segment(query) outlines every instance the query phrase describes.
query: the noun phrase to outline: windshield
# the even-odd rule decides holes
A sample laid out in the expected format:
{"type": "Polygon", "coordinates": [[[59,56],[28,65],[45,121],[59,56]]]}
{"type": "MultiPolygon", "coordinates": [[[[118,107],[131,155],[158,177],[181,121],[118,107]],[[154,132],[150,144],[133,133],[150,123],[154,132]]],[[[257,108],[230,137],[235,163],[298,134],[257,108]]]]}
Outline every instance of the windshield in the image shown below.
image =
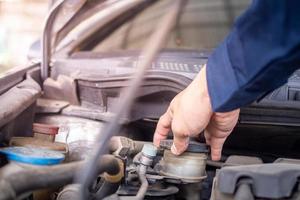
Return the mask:
{"type": "MultiPolygon", "coordinates": [[[[240,15],[249,4],[249,0],[190,0],[183,10],[175,28],[170,35],[166,48],[169,49],[190,49],[194,50],[211,49],[215,47],[228,33],[236,17],[240,15]]],[[[138,50],[142,49],[145,43],[156,28],[164,14],[168,11],[169,6],[169,1],[160,1],[147,9],[132,20],[120,27],[113,33],[103,41],[96,46],[92,51],[101,52],[106,52],[114,50],[138,50]]]]}

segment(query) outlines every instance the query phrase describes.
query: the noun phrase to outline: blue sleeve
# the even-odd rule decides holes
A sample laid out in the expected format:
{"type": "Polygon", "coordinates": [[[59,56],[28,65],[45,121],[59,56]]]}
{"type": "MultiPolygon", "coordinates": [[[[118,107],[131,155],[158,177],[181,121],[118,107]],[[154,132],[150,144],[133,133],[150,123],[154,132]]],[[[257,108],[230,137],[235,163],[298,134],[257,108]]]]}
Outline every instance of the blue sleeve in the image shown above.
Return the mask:
{"type": "Polygon", "coordinates": [[[249,8],[237,20],[231,32],[219,46],[214,51],[208,60],[207,67],[207,78],[208,88],[212,104],[213,110],[217,112],[226,112],[246,105],[252,102],[268,91],[275,89],[286,82],[288,77],[300,66],[300,0],[254,0],[249,8]]]}

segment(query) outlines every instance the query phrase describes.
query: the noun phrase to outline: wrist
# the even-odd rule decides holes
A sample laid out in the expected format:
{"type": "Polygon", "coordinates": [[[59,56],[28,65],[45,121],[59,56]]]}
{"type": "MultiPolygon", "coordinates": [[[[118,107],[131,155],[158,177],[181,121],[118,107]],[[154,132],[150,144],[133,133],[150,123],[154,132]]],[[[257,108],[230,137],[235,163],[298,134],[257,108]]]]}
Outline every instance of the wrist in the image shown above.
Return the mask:
{"type": "Polygon", "coordinates": [[[203,103],[203,105],[205,105],[209,106],[209,109],[212,110],[211,102],[209,93],[207,84],[206,71],[206,66],[205,64],[198,74],[192,83],[193,86],[191,87],[194,87],[194,91],[198,91],[197,94],[198,92],[197,98],[199,98],[199,102],[203,103]]]}

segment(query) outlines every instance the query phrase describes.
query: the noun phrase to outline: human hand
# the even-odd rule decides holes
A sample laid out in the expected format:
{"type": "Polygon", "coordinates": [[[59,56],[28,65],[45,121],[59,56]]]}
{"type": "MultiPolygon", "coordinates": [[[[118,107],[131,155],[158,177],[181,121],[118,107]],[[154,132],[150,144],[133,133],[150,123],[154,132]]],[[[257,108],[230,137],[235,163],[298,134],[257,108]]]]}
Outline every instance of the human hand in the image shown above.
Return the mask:
{"type": "Polygon", "coordinates": [[[197,76],[187,88],[180,93],[171,101],[170,105],[165,114],[162,115],[159,120],[154,135],[154,140],[153,138],[154,145],[159,146],[160,141],[166,139],[171,128],[174,135],[173,140],[173,144],[171,150],[174,155],[179,155],[185,151],[189,142],[189,137],[195,137],[204,130],[204,135],[206,139],[206,143],[211,146],[211,154],[212,160],[220,160],[223,145],[226,139],[232,131],[237,122],[239,114],[239,109],[224,113],[217,113],[212,111],[212,109],[207,87],[206,74],[206,67],[205,65],[197,76]]]}

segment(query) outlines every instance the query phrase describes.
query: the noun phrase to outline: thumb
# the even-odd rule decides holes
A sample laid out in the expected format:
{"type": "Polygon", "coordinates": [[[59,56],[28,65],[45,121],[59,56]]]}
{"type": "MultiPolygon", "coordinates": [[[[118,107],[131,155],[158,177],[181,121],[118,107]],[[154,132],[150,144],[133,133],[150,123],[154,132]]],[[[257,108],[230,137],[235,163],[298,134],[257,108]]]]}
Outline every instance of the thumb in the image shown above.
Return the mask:
{"type": "Polygon", "coordinates": [[[170,108],[171,107],[169,107],[166,112],[166,113],[161,116],[157,124],[157,126],[154,135],[153,141],[154,145],[158,147],[160,143],[161,140],[166,139],[171,128],[172,120],[172,112],[170,108]]]}

